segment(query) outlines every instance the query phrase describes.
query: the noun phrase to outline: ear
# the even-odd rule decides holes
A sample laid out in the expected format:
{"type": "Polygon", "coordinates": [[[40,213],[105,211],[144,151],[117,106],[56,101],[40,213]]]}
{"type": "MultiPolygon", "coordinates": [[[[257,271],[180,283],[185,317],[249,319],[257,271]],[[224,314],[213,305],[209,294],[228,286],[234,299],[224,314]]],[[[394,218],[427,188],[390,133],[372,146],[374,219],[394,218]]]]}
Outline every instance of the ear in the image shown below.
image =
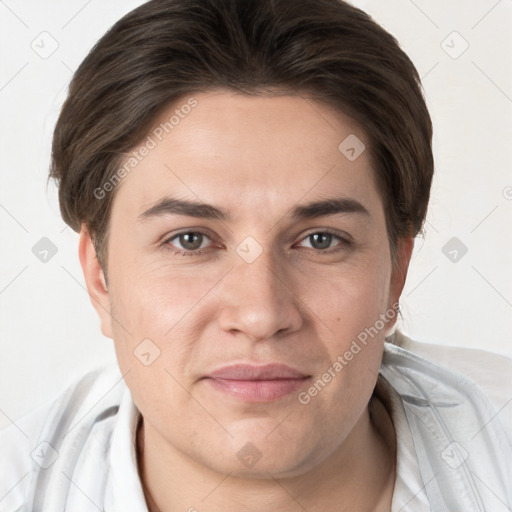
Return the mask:
{"type": "Polygon", "coordinates": [[[90,299],[100,319],[102,333],[107,337],[113,338],[110,311],[110,304],[108,292],[103,271],[98,260],[92,240],[85,224],[86,223],[82,223],[79,242],[79,257],[90,299]]]}
{"type": "Polygon", "coordinates": [[[393,318],[388,324],[387,330],[390,334],[396,322],[398,313],[396,306],[398,304],[406,279],[410,261],[414,246],[414,237],[404,237],[397,240],[397,260],[392,270],[390,285],[388,304],[388,310],[395,309],[396,313],[393,318]]]}

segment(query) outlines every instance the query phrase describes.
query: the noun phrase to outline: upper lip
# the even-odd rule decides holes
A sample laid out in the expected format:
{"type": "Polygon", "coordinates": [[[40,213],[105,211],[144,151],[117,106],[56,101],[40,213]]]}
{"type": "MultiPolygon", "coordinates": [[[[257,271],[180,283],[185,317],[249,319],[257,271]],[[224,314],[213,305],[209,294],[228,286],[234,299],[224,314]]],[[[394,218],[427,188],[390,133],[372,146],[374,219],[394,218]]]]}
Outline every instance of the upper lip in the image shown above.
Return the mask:
{"type": "Polygon", "coordinates": [[[244,364],[234,364],[223,367],[212,372],[207,375],[208,378],[214,378],[230,380],[265,380],[288,379],[296,379],[308,377],[309,376],[291,367],[284,364],[274,363],[264,365],[244,364]]]}

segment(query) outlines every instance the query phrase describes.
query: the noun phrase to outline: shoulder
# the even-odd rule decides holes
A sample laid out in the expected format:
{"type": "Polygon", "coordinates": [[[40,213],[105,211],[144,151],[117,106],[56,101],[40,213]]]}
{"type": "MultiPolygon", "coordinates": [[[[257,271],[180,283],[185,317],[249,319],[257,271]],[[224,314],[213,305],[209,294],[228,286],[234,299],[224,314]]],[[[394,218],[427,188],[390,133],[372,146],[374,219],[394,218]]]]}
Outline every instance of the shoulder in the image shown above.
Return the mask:
{"type": "Polygon", "coordinates": [[[16,512],[23,503],[31,480],[34,474],[41,469],[48,470],[63,447],[57,443],[73,442],[73,436],[62,435],[70,432],[79,424],[87,423],[91,413],[97,415],[120,402],[124,388],[121,382],[122,376],[116,364],[110,363],[96,368],[79,377],[57,397],[42,404],[21,418],[15,420],[0,431],[0,451],[2,455],[0,465],[0,510],[8,512],[16,512]]]}
{"type": "Polygon", "coordinates": [[[415,341],[397,329],[387,340],[392,344],[400,347],[453,373],[463,374],[482,390],[500,416],[500,418],[506,427],[507,432],[512,436],[512,359],[507,356],[479,349],[451,346],[415,341]]]}
{"type": "Polygon", "coordinates": [[[450,346],[416,341],[399,331],[395,331],[391,339],[392,344],[399,346],[423,358],[449,369],[463,374],[479,385],[492,401],[503,405],[503,400],[512,400],[512,359],[506,356],[480,349],[450,346]]]}

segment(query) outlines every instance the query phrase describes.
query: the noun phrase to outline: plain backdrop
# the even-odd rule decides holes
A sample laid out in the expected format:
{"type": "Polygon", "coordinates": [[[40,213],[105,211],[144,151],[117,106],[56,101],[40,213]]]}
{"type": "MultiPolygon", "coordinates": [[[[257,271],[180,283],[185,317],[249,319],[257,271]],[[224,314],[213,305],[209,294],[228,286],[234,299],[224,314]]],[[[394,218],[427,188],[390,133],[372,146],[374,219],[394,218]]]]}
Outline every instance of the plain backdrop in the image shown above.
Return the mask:
{"type": "MultiPolygon", "coordinates": [[[[417,240],[401,305],[405,319],[398,326],[415,340],[431,343],[478,348],[512,356],[512,269],[510,264],[512,248],[512,64],[512,0],[359,0],[352,3],[364,9],[397,38],[419,70],[434,125],[434,144],[436,171],[424,238],[417,240]]],[[[63,388],[92,367],[115,358],[112,341],[101,334],[98,319],[87,294],[77,254],[78,236],[60,218],[55,186],[47,186],[51,135],[72,74],[95,42],[117,19],[142,2],[137,0],[0,0],[0,107],[1,111],[0,194],[1,265],[0,270],[0,426],[6,425],[61,392],[63,388]],[[55,247],[45,263],[37,257],[38,244],[45,236],[55,247]]]]}

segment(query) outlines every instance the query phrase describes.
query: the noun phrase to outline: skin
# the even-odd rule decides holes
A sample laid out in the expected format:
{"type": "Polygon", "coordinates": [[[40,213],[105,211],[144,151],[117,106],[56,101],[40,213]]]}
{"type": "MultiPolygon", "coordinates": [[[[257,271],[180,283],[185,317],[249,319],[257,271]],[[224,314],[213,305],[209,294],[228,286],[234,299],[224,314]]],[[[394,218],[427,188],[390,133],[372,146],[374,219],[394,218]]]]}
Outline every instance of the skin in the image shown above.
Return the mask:
{"type": "MultiPolygon", "coordinates": [[[[362,128],[353,120],[329,106],[301,95],[250,96],[219,90],[192,95],[199,103],[120,183],[111,211],[108,247],[108,289],[85,224],[80,235],[79,255],[89,293],[100,318],[103,335],[113,339],[121,372],[144,419],[139,438],[140,472],[151,508],[162,512],[178,510],[239,511],[294,510],[389,511],[395,475],[395,435],[385,411],[374,424],[370,418],[368,403],[374,389],[382,357],[384,338],[395,324],[393,319],[306,405],[299,403],[296,392],[270,403],[245,403],[218,391],[201,377],[230,362],[285,363],[313,377],[300,390],[306,390],[346,351],[361,332],[371,326],[397,302],[402,291],[413,246],[413,238],[399,239],[398,265],[392,266],[382,201],[370,163],[369,144],[362,128]],[[213,204],[226,210],[233,216],[229,222],[172,214],[141,220],[137,217],[166,195],[213,204]],[[342,213],[298,221],[289,217],[290,208],[312,201],[341,196],[358,200],[369,213],[342,213]],[[338,150],[339,144],[351,133],[366,143],[366,150],[352,162],[338,150]],[[148,367],[133,354],[138,345],[149,337],[161,353],[148,367]],[[263,252],[249,264],[235,248],[249,235],[263,252]],[[352,239],[350,245],[335,236],[326,250],[309,235],[325,232],[328,228],[352,239]],[[262,455],[252,467],[243,464],[236,455],[250,441],[262,455]],[[173,234],[200,230],[207,235],[193,247],[184,239],[173,234]],[[202,255],[174,254],[201,246],[202,255]]],[[[162,113],[155,126],[170,116],[186,97],[162,113]]]]}

